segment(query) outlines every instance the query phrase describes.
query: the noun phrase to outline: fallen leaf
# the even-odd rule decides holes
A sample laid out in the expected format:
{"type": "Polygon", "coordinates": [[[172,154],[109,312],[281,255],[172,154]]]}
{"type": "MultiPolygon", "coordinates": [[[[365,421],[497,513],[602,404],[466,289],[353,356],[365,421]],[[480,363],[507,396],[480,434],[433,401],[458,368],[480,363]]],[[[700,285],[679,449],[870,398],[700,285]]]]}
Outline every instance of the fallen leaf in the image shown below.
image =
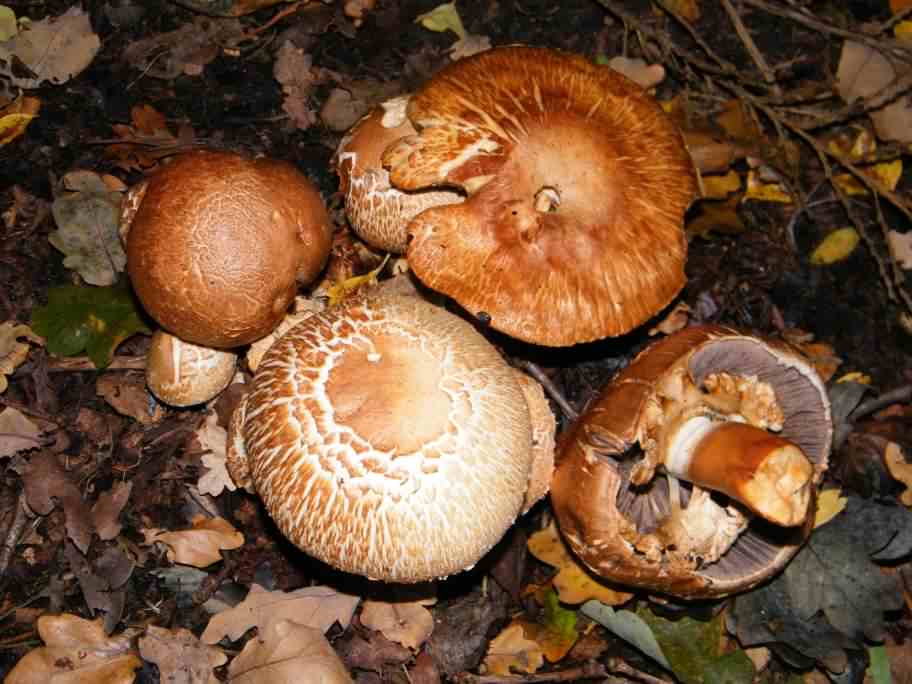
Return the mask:
{"type": "Polygon", "coordinates": [[[167,532],[156,529],[143,529],[145,546],[160,542],[167,547],[167,557],[172,562],[203,568],[222,560],[221,551],[236,549],[244,544],[243,534],[239,532],[221,517],[212,518],[197,516],[192,522],[193,528],[185,530],[167,532]]]}
{"type": "Polygon", "coordinates": [[[152,171],[162,158],[173,154],[180,149],[191,146],[196,138],[192,127],[186,124],[180,126],[176,135],[168,128],[165,117],[150,105],[136,105],[131,108],[131,125],[113,124],[112,129],[116,137],[122,141],[108,146],[105,151],[110,156],[116,159],[116,165],[127,171],[152,171]]]}
{"type": "Polygon", "coordinates": [[[93,614],[100,611],[105,613],[104,626],[106,632],[112,631],[121,620],[126,603],[126,584],[133,572],[136,564],[119,545],[107,546],[101,554],[88,557],[71,543],[65,543],[64,554],[72,573],[77,579],[88,609],[93,614]]]}
{"type": "Polygon", "coordinates": [[[295,684],[299,682],[312,682],[322,684],[350,684],[352,680],[338,656],[321,631],[286,619],[273,619],[265,627],[260,629],[256,637],[249,640],[242,651],[231,663],[228,669],[230,684],[295,684]]]}
{"type": "Polygon", "coordinates": [[[139,373],[118,371],[101,374],[96,381],[96,393],[104,399],[119,414],[130,417],[144,425],[153,425],[164,418],[165,412],[160,403],[156,401],[148,390],[144,373],[139,373]]]}
{"type": "Polygon", "coordinates": [[[489,37],[485,35],[473,34],[468,34],[464,37],[459,39],[452,44],[449,49],[449,56],[454,61],[466,58],[484,51],[491,49],[491,41],[489,37]]]}
{"type": "Polygon", "coordinates": [[[817,265],[829,265],[847,259],[857,246],[860,241],[860,236],[853,227],[844,227],[832,231],[820,242],[810,255],[810,263],[817,265]]]}
{"type": "Polygon", "coordinates": [[[27,417],[15,408],[8,407],[0,411],[0,458],[9,457],[20,451],[37,447],[41,445],[39,438],[42,433],[41,429],[27,417]]]}
{"type": "Polygon", "coordinates": [[[632,597],[631,593],[615,590],[597,581],[582,568],[571,555],[557,529],[556,524],[552,521],[547,527],[532,534],[528,541],[528,550],[540,561],[556,567],[559,571],[552,581],[561,601],[570,604],[581,603],[590,599],[595,599],[609,605],[618,605],[626,602],[632,597]]]}
{"type": "Polygon", "coordinates": [[[831,345],[821,342],[799,342],[795,344],[807,359],[813,366],[824,382],[828,382],[835,374],[842,363],[842,359],[836,355],[831,345]]]}
{"type": "Polygon", "coordinates": [[[317,123],[318,116],[312,103],[313,89],[326,81],[326,77],[321,70],[314,67],[312,56],[300,48],[296,47],[291,40],[286,40],[277,51],[273,72],[275,79],[281,84],[283,95],[283,108],[297,129],[306,130],[317,123]]]}
{"type": "Polygon", "coordinates": [[[912,269],[912,231],[901,233],[892,229],[887,232],[887,242],[892,256],[899,266],[906,270],[912,269]]]}
{"type": "Polygon", "coordinates": [[[688,325],[690,319],[691,309],[685,302],[680,301],[657,325],[649,330],[648,335],[653,336],[660,334],[670,335],[681,330],[688,325]]]}
{"type": "Polygon", "coordinates": [[[32,331],[29,326],[13,321],[5,321],[0,324],[0,394],[6,391],[8,386],[7,375],[11,375],[27,358],[30,348],[29,342],[41,345],[45,343],[44,339],[32,331]],[[23,337],[27,342],[19,342],[23,337]]]}
{"type": "MultiPolygon", "coordinates": [[[[875,181],[877,185],[889,191],[894,191],[903,173],[903,160],[897,159],[892,161],[860,166],[861,172],[875,181]]],[[[849,196],[869,195],[869,190],[861,181],[851,174],[837,174],[833,180],[849,196]]]]}
{"type": "Polygon", "coordinates": [[[121,203],[123,198],[123,191],[112,191],[101,175],[90,171],[76,171],[66,174],[61,181],[62,192],[55,198],[51,209],[58,229],[49,235],[49,242],[65,255],[63,263],[65,267],[76,271],[90,285],[107,286],[114,285],[126,264],[126,255],[118,233],[121,203]]]}
{"type": "Polygon", "coordinates": [[[291,620],[298,624],[316,629],[323,633],[337,621],[343,629],[348,626],[360,600],[357,596],[341,593],[329,587],[322,586],[308,587],[289,592],[269,591],[254,583],[244,601],[233,608],[213,616],[201,637],[204,643],[213,644],[226,637],[233,641],[239,639],[245,632],[253,627],[263,628],[270,620],[291,620]]]}
{"type": "Polygon", "coordinates": [[[700,17],[700,12],[699,5],[697,0],[653,0],[658,5],[664,7],[684,19],[690,22],[696,22],[700,17]]]}
{"type": "Polygon", "coordinates": [[[16,100],[0,109],[0,146],[7,144],[23,134],[31,121],[37,116],[41,103],[40,99],[20,95],[16,100]]]}
{"type": "Polygon", "coordinates": [[[101,540],[110,540],[117,537],[122,527],[118,519],[120,514],[128,501],[132,488],[132,483],[120,481],[115,483],[109,491],[101,493],[90,511],[96,532],[101,540]]]}
{"type": "MultiPolygon", "coordinates": [[[[836,380],[837,384],[842,383],[854,383],[866,385],[871,385],[872,380],[870,375],[857,371],[846,373],[836,380]]],[[[823,378],[825,382],[830,378],[823,378]]]]}
{"type": "Polygon", "coordinates": [[[738,192],[741,188],[741,179],[739,174],[732,169],[723,175],[702,175],[702,186],[703,198],[708,199],[724,200],[733,193],[738,192]]]}
{"type": "Polygon", "coordinates": [[[218,424],[218,415],[215,411],[211,411],[195,434],[197,440],[205,452],[201,458],[202,463],[206,470],[199,477],[197,487],[200,493],[215,496],[220,495],[224,490],[235,491],[236,486],[226,468],[227,450],[227,430],[218,424]]]}
{"type": "Polygon", "coordinates": [[[45,645],[28,652],[4,679],[4,684],[46,684],[50,682],[72,684],[129,684],[134,681],[134,671],[143,665],[130,643],[135,632],[128,631],[116,636],[107,636],[104,632],[101,618],[91,621],[67,614],[41,616],[37,622],[38,633],[45,645]]]}
{"type": "Polygon", "coordinates": [[[816,503],[816,511],[814,525],[815,528],[820,527],[830,521],[837,515],[844,510],[847,500],[840,489],[826,489],[818,495],[816,503]]]}
{"type": "Polygon", "coordinates": [[[60,16],[31,22],[14,37],[0,45],[0,73],[9,79],[14,86],[27,89],[36,88],[46,81],[56,84],[64,83],[81,72],[90,64],[101,45],[98,35],[92,31],[88,13],[75,5],[60,16]]]}
{"type": "MultiPolygon", "coordinates": [[[[890,86],[899,75],[889,60],[873,48],[847,39],[843,46],[837,71],[835,87],[840,96],[849,104],[874,97],[890,86]]],[[[907,94],[893,100],[885,106],[871,112],[870,116],[878,136],[883,140],[907,143],[912,142],[912,99],[907,94]]]]}
{"type": "Polygon", "coordinates": [[[542,604],[544,609],[537,623],[526,620],[517,620],[523,627],[526,637],[538,643],[546,660],[551,663],[561,661],[573,647],[580,636],[577,630],[577,612],[562,607],[556,591],[550,586],[536,593],[536,597],[542,604]]]}
{"type": "Polygon", "coordinates": [[[4,5],[0,5],[0,42],[4,42],[15,36],[19,32],[18,23],[15,13],[10,7],[4,5]]]}
{"type": "Polygon", "coordinates": [[[636,613],[626,610],[615,610],[611,607],[597,600],[589,600],[580,609],[583,614],[599,623],[618,636],[667,669],[671,669],[671,665],[648,624],[636,613]]]}
{"type": "Polygon", "coordinates": [[[218,648],[203,644],[199,640],[192,632],[181,628],[170,630],[149,624],[144,635],[138,642],[140,654],[144,660],[154,663],[159,669],[161,681],[170,684],[218,684],[219,680],[215,675],[213,669],[227,663],[227,656],[218,648]]]}
{"type": "Polygon", "coordinates": [[[640,58],[630,58],[622,56],[617,56],[607,61],[607,65],[612,69],[632,80],[646,89],[655,87],[665,79],[665,68],[660,64],[648,64],[640,58]]]}
{"type": "Polygon", "coordinates": [[[335,306],[356,292],[363,287],[368,287],[377,284],[377,278],[389,260],[390,256],[388,253],[379,266],[365,274],[351,277],[336,283],[332,283],[327,285],[325,293],[319,293],[329,297],[329,306],[335,306]]]}
{"type": "Polygon", "coordinates": [[[526,637],[524,627],[521,622],[514,621],[498,634],[490,643],[483,664],[486,673],[499,676],[507,676],[513,672],[530,673],[536,672],[544,663],[544,656],[540,646],[537,642],[526,637]]]}
{"type": "Polygon", "coordinates": [[[687,222],[685,227],[688,237],[702,237],[706,239],[710,238],[712,232],[724,234],[737,234],[743,232],[745,228],[738,213],[738,207],[742,198],[741,194],[736,194],[723,201],[713,200],[706,200],[699,202],[700,213],[695,217],[687,222]]]}
{"type": "Polygon", "coordinates": [[[454,2],[450,2],[439,5],[433,9],[416,17],[415,22],[420,24],[425,28],[434,32],[441,32],[451,31],[456,34],[459,39],[463,39],[468,36],[454,2]]]}
{"type": "Polygon", "coordinates": [[[884,453],[884,462],[891,476],[906,487],[900,496],[900,500],[902,504],[908,507],[912,507],[912,464],[908,463],[901,447],[897,443],[890,441],[887,446],[884,453]]]}
{"type": "Polygon", "coordinates": [[[366,627],[379,631],[389,640],[412,649],[417,649],[432,635],[434,624],[433,614],[425,607],[429,600],[404,602],[387,602],[366,600],[363,605],[359,620],[366,627]]]}
{"type": "Polygon", "coordinates": [[[774,182],[767,182],[762,179],[760,173],[753,169],[748,172],[746,189],[744,195],[744,200],[751,200],[789,204],[793,203],[792,197],[788,193],[781,184],[774,182]]]}

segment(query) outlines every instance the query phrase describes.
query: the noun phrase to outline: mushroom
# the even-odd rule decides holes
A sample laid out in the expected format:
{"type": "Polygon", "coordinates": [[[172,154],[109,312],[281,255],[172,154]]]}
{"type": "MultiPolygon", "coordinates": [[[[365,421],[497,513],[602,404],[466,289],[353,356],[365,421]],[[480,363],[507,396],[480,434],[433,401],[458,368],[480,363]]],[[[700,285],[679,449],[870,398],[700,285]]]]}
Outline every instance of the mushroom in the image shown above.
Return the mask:
{"type": "Polygon", "coordinates": [[[158,399],[172,406],[185,407],[205,402],[221,393],[231,381],[236,371],[237,354],[231,351],[221,350],[192,344],[158,329],[153,335],[146,359],[146,381],[149,388],[158,399]]]}
{"type": "Polygon", "coordinates": [[[781,570],[808,536],[813,522],[814,492],[826,468],[832,434],[829,402],[823,383],[811,365],[790,346],[723,327],[704,326],[685,329],[648,347],[602,391],[601,395],[562,439],[550,495],[562,532],[573,551],[594,573],[615,581],[688,598],[716,597],[746,590],[781,570]]]}
{"type": "Polygon", "coordinates": [[[516,46],[491,49],[447,66],[409,98],[405,113],[417,133],[399,138],[385,149],[381,160],[394,187],[407,192],[446,187],[464,191],[466,201],[425,209],[408,224],[407,263],[424,284],[449,296],[474,315],[486,314],[494,328],[531,343],[562,346],[623,334],[653,316],[676,296],[685,282],[686,243],[682,217],[696,194],[695,172],[679,132],[652,97],[621,74],[579,56],[548,49],[516,46]]]}
{"type": "Polygon", "coordinates": [[[522,510],[532,467],[532,424],[529,409],[514,371],[484,337],[463,319],[416,296],[362,296],[313,315],[287,332],[266,352],[247,395],[233,415],[229,429],[228,469],[236,484],[258,493],[282,534],[307,553],[341,570],[391,582],[417,582],[447,576],[471,567],[495,545],[522,510]]]}
{"type": "Polygon", "coordinates": [[[408,235],[406,229],[410,220],[424,209],[463,201],[463,195],[453,190],[430,190],[404,192],[391,186],[388,173],[381,164],[381,155],[386,147],[400,138],[413,135],[416,131],[404,114],[409,96],[400,96],[381,103],[358,122],[343,138],[332,161],[340,178],[340,189],[345,198],[346,214],[353,229],[368,244],[378,249],[400,254],[406,251],[408,235]]]}
{"type": "Polygon", "coordinates": [[[189,343],[223,349],[245,345],[267,335],[281,320],[294,297],[299,283],[308,283],[316,277],[326,261],[331,241],[331,225],[320,195],[310,181],[288,163],[264,159],[251,159],[229,152],[200,150],[182,154],[131,190],[122,211],[121,234],[127,250],[127,270],[133,286],[144,308],[165,330],[189,343]]]}

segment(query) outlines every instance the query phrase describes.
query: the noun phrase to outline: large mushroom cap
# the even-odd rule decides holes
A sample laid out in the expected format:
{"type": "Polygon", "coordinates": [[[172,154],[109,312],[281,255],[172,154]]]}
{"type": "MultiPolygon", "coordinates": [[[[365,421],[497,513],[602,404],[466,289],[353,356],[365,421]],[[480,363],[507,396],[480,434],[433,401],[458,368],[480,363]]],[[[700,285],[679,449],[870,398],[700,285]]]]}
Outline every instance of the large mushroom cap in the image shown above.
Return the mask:
{"type": "Polygon", "coordinates": [[[249,159],[233,153],[202,150],[180,155],[137,187],[127,203],[124,221],[128,273],[134,288],[145,309],[165,329],[183,340],[210,347],[225,348],[243,345],[265,336],[283,317],[296,292],[297,283],[313,280],[325,264],[331,244],[331,225],[319,193],[309,180],[288,163],[263,159],[249,159]]]}
{"type": "Polygon", "coordinates": [[[306,552],[342,570],[389,581],[416,582],[449,575],[473,566],[501,537],[519,513],[530,480],[532,421],[514,372],[487,341],[465,321],[416,297],[379,297],[340,306],[312,316],[282,336],[266,354],[256,374],[251,392],[232,417],[229,438],[229,469],[237,484],[257,491],[283,534],[306,552]]]}
{"type": "Polygon", "coordinates": [[[405,192],[391,186],[388,171],[382,167],[381,156],[386,147],[400,138],[416,134],[415,129],[404,113],[409,97],[401,96],[380,104],[359,121],[343,138],[334,157],[334,164],[340,179],[340,189],[345,198],[346,215],[356,233],[366,242],[376,248],[400,254],[406,251],[408,239],[407,226],[411,219],[422,211],[431,207],[461,202],[464,198],[455,190],[428,190],[405,192]]]}
{"type": "Polygon", "coordinates": [[[686,415],[728,414],[733,425],[775,423],[776,436],[800,448],[810,465],[812,490],[826,469],[832,433],[829,403],[823,384],[811,365],[789,346],[721,327],[694,327],[663,339],[645,350],[610,383],[562,441],[550,495],[563,534],[576,555],[594,572],[613,581],[689,598],[722,596],[751,588],[781,570],[807,538],[813,522],[813,502],[808,503],[801,524],[785,528],[745,514],[741,506],[658,474],[643,477],[643,469],[653,471],[658,464],[649,462],[649,453],[662,447],[656,442],[678,408],[686,415]]]}
{"type": "Polygon", "coordinates": [[[642,88],[610,68],[593,64],[582,57],[541,48],[507,47],[486,51],[446,67],[410,98],[407,114],[418,132],[389,146],[382,157],[393,185],[406,191],[444,185],[462,188],[469,196],[464,203],[427,209],[410,222],[407,258],[416,275],[429,286],[452,297],[473,314],[487,313],[493,327],[525,341],[552,346],[569,345],[624,333],[645,321],[670,302],[683,286],[686,243],[681,221],[697,190],[693,168],[679,132],[657,104],[642,88]]]}

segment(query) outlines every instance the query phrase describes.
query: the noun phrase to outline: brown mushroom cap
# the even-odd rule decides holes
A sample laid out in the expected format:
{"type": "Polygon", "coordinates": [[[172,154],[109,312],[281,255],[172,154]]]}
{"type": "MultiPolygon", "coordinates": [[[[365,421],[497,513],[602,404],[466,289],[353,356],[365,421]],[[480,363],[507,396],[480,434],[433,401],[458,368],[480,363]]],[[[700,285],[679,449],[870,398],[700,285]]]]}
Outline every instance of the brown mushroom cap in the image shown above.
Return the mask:
{"type": "Polygon", "coordinates": [[[234,352],[215,349],[192,344],[158,329],[153,335],[146,361],[146,379],[149,389],[162,402],[173,406],[182,407],[203,403],[218,395],[228,386],[235,374],[238,356],[234,352]]]}
{"type": "Polygon", "coordinates": [[[382,158],[394,186],[409,191],[444,185],[462,188],[468,195],[466,202],[425,210],[410,223],[407,256],[411,268],[429,287],[450,295],[472,314],[488,313],[493,327],[521,340],[558,347],[625,333],[651,317],[671,301],[685,283],[686,240],[682,227],[683,214],[697,193],[693,167],[678,130],[653,99],[625,76],[578,56],[541,48],[505,47],[486,51],[446,67],[410,98],[407,113],[418,134],[400,139],[386,150],[382,158]]]}
{"type": "Polygon", "coordinates": [[[288,163],[263,159],[249,159],[233,153],[201,150],[180,155],[133,190],[125,206],[122,234],[126,236],[127,268],[133,286],[146,311],[165,329],[184,340],[209,347],[228,348],[243,345],[265,336],[283,317],[296,292],[298,282],[308,282],[317,276],[328,256],[331,240],[331,225],[319,193],[309,180],[288,163]]]}
{"type": "Polygon", "coordinates": [[[232,417],[229,433],[228,469],[237,485],[257,490],[282,533],[302,550],[342,570],[389,581],[416,582],[446,576],[473,566],[501,537],[520,512],[531,469],[531,424],[529,411],[514,373],[489,342],[464,320],[414,296],[384,296],[351,302],[312,316],[282,336],[266,353],[245,399],[232,417]]]}
{"type": "Polygon", "coordinates": [[[407,228],[409,221],[422,211],[431,207],[461,202],[464,198],[459,192],[448,190],[431,190],[404,192],[391,186],[388,173],[381,164],[381,156],[386,147],[400,138],[412,135],[416,132],[405,114],[407,95],[381,103],[355,125],[342,140],[334,158],[334,164],[340,179],[340,188],[345,198],[346,214],[355,232],[366,242],[376,248],[400,254],[406,251],[408,237],[407,228]]]}
{"type": "MultiPolygon", "coordinates": [[[[832,432],[829,402],[825,389],[815,370],[797,352],[783,343],[757,338],[732,329],[708,326],[688,328],[650,346],[613,380],[570,431],[562,437],[551,496],[560,527],[571,548],[593,572],[618,582],[688,598],[723,596],[750,588],[781,570],[811,532],[813,514],[800,527],[779,527],[762,520],[741,517],[701,496],[692,524],[703,527],[712,542],[727,545],[718,560],[684,559],[664,549],[651,557],[643,543],[660,535],[673,507],[667,478],[656,477],[636,487],[638,462],[649,412],[685,381],[703,389],[711,374],[731,373],[769,383],[784,417],[779,435],[798,446],[814,466],[814,482],[818,482],[826,470],[832,432]]],[[[688,485],[681,483],[684,507],[696,498],[688,485]]]]}

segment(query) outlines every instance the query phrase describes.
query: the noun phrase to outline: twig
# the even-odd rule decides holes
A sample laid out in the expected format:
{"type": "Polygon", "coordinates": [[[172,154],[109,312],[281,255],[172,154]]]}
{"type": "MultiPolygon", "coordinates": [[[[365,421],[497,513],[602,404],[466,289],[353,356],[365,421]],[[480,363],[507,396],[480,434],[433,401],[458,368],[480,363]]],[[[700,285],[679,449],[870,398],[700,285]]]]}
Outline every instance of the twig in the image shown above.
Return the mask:
{"type": "Polygon", "coordinates": [[[76,357],[54,358],[48,362],[48,372],[73,372],[115,370],[144,370],[146,366],[146,360],[144,356],[115,356],[109,364],[102,368],[95,366],[93,362],[86,357],[76,357]]]}
{"type": "Polygon", "coordinates": [[[16,504],[16,508],[6,536],[0,549],[0,578],[4,575],[9,566],[10,561],[20,538],[28,522],[28,511],[26,507],[26,497],[24,491],[19,494],[16,504]]]}
{"type": "Polygon", "coordinates": [[[781,89],[776,83],[775,75],[768,65],[764,57],[757,47],[754,41],[737,12],[729,0],[722,0],[722,4],[740,39],[751,58],[761,73],[765,81],[772,86],[773,93],[777,96],[781,96],[781,89]]]}
{"type": "Polygon", "coordinates": [[[564,415],[571,421],[576,421],[579,416],[579,414],[568,401],[562,392],[554,383],[548,375],[536,364],[530,361],[520,361],[520,366],[531,375],[540,383],[551,398],[557,403],[564,415]]]}

